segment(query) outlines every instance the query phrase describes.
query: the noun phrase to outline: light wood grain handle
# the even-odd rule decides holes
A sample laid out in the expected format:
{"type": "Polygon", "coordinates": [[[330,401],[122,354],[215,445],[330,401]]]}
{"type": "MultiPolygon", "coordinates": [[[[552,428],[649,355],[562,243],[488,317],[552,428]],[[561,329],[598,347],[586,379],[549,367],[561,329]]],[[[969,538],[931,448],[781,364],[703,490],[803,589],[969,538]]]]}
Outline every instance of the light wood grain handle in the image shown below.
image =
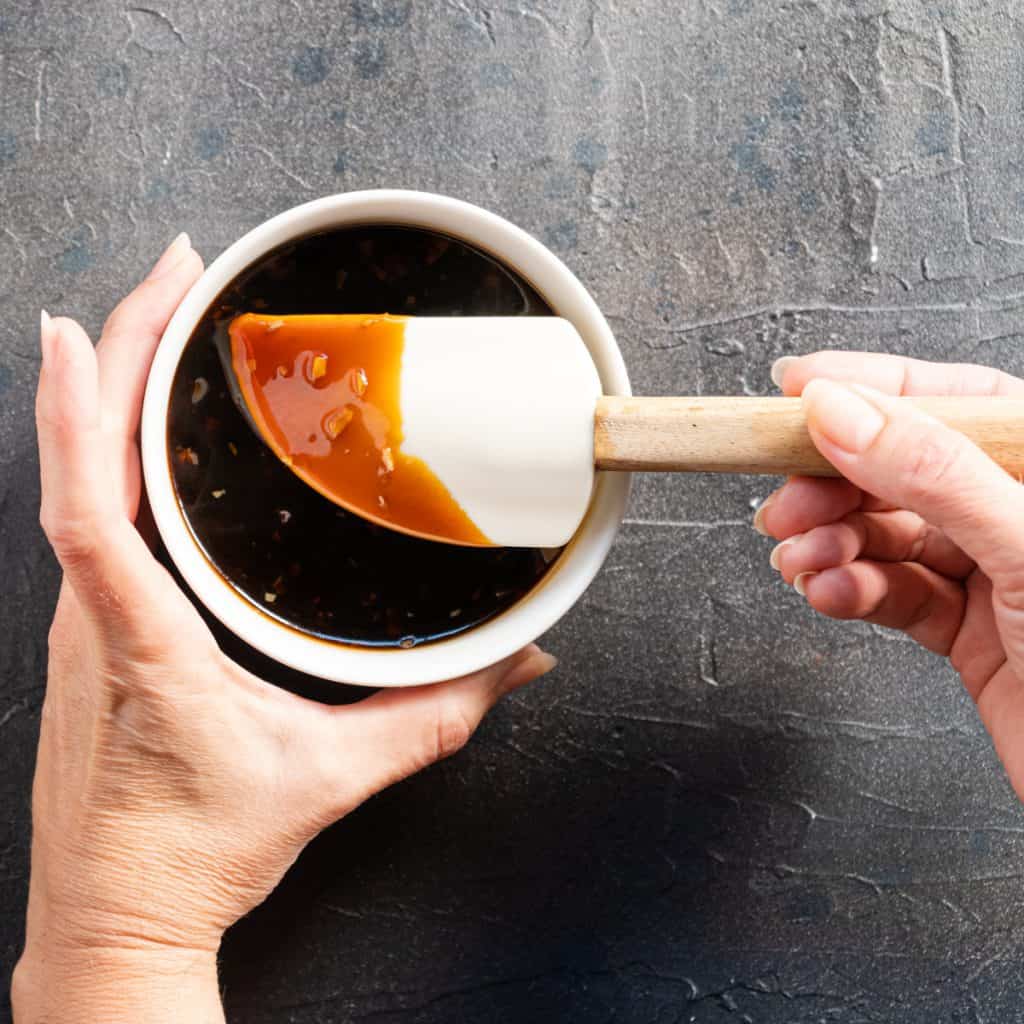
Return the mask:
{"type": "MultiPolygon", "coordinates": [[[[799,398],[767,397],[678,397],[624,398],[606,397],[599,399],[595,421],[595,465],[597,469],[684,472],[711,472],[757,474],[835,476],[837,471],[817,452],[809,436],[799,398]]],[[[1011,474],[1024,474],[1024,400],[988,397],[937,397],[906,399],[970,438],[1011,474]]]]}

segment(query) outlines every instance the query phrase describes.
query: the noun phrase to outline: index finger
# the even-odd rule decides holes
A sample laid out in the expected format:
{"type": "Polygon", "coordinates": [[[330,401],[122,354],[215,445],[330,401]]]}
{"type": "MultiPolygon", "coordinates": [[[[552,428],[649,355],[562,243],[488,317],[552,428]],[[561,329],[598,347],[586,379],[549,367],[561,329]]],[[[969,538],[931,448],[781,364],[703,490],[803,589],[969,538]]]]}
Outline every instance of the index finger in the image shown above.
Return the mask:
{"type": "Polygon", "coordinates": [[[975,364],[938,363],[887,354],[837,350],[821,351],[800,357],[787,356],[776,361],[772,368],[772,378],[787,396],[799,396],[808,382],[816,377],[864,385],[887,394],[898,396],[956,395],[1024,397],[1024,381],[994,368],[975,364]]]}
{"type": "Polygon", "coordinates": [[[150,595],[153,591],[153,581],[163,572],[117,504],[118,489],[112,485],[102,432],[97,359],[90,340],[78,324],[65,318],[50,319],[44,312],[41,318],[42,364],[36,402],[41,478],[41,523],[79,601],[101,623],[123,636],[134,621],[144,631],[152,620],[150,595]]]}

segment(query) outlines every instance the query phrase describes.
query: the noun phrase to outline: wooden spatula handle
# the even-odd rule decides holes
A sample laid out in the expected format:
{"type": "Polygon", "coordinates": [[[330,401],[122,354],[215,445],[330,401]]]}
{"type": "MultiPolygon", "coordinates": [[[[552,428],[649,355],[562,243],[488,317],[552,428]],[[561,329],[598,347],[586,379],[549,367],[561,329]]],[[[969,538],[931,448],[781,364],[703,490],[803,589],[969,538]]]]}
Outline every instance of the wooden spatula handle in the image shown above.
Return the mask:
{"type": "MultiPolygon", "coordinates": [[[[774,397],[652,397],[630,398],[602,397],[598,403],[595,421],[595,467],[606,470],[625,470],[833,476],[837,472],[813,447],[798,398],[774,397]]],[[[1011,474],[1024,474],[1024,400],[986,397],[905,398],[970,438],[1011,474]]]]}

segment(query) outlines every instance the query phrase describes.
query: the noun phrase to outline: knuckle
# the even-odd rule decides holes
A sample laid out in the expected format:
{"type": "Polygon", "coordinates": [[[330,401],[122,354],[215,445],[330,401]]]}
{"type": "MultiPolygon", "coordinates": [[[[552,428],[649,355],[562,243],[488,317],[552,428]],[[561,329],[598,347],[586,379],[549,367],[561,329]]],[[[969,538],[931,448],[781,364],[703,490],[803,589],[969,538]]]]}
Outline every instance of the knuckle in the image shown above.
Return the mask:
{"type": "Polygon", "coordinates": [[[66,651],[72,646],[67,627],[60,617],[56,616],[50,625],[47,636],[47,646],[51,654],[58,654],[66,651]]]}
{"type": "Polygon", "coordinates": [[[62,405],[56,403],[51,399],[44,399],[41,390],[36,403],[36,421],[37,431],[40,436],[59,436],[68,432],[72,424],[62,405]]]}
{"type": "Polygon", "coordinates": [[[108,316],[101,330],[101,338],[107,338],[121,334],[130,326],[135,308],[140,304],[136,300],[142,284],[135,291],[124,298],[117,304],[108,316]]]}
{"type": "MultiPolygon", "coordinates": [[[[1000,395],[1012,388],[1010,376],[1000,369],[986,366],[978,366],[977,371],[981,380],[981,390],[983,394],[1000,395]]],[[[962,380],[967,379],[968,375],[963,375],[962,380]]],[[[973,393],[977,393],[979,389],[975,388],[973,393]]]]}
{"type": "Polygon", "coordinates": [[[816,527],[806,535],[811,539],[814,563],[823,567],[843,564],[856,558],[863,547],[863,529],[856,519],[850,517],[845,520],[816,527]]]}
{"type": "Polygon", "coordinates": [[[901,560],[911,562],[917,561],[924,551],[929,541],[934,535],[936,531],[928,522],[922,519],[918,525],[916,531],[908,537],[906,547],[901,560]]]}
{"type": "Polygon", "coordinates": [[[434,760],[439,761],[452,756],[465,747],[474,732],[474,726],[463,708],[455,703],[443,702],[438,707],[434,730],[433,743],[434,760]]]}
{"type": "Polygon", "coordinates": [[[1020,396],[1022,389],[1022,380],[1002,370],[997,369],[992,371],[995,375],[993,390],[993,394],[1001,396],[1020,396]]]}
{"type": "Polygon", "coordinates": [[[57,514],[44,504],[40,516],[40,522],[44,532],[57,558],[66,569],[87,562],[92,559],[96,552],[98,543],[95,529],[88,522],[57,514]]]}
{"type": "Polygon", "coordinates": [[[956,368],[962,371],[955,376],[952,393],[959,395],[988,395],[995,396],[1020,394],[1020,381],[1004,371],[994,367],[970,363],[956,368]]]}
{"type": "MultiPolygon", "coordinates": [[[[76,401],[69,401],[55,389],[51,389],[45,397],[41,390],[37,397],[35,415],[37,435],[42,440],[58,441],[65,452],[65,457],[78,458],[88,444],[96,444],[100,440],[96,437],[97,423],[83,418],[76,401]]],[[[78,388],[77,378],[71,387],[78,388]]],[[[61,387],[65,388],[69,386],[66,381],[61,387]]]]}
{"type": "Polygon", "coordinates": [[[115,306],[105,322],[100,336],[109,343],[112,339],[130,338],[134,335],[160,333],[164,324],[164,314],[159,299],[162,286],[160,282],[149,279],[143,281],[115,306]]]}
{"type": "Polygon", "coordinates": [[[1024,618],[1024,572],[1018,571],[1007,574],[998,580],[993,590],[993,600],[997,609],[1011,615],[1016,618],[1024,618]]]}
{"type": "Polygon", "coordinates": [[[941,497],[947,488],[951,489],[956,486],[956,478],[960,475],[964,448],[958,440],[944,432],[932,432],[922,429],[916,429],[897,439],[902,461],[899,473],[908,499],[912,504],[915,500],[941,497]]]}

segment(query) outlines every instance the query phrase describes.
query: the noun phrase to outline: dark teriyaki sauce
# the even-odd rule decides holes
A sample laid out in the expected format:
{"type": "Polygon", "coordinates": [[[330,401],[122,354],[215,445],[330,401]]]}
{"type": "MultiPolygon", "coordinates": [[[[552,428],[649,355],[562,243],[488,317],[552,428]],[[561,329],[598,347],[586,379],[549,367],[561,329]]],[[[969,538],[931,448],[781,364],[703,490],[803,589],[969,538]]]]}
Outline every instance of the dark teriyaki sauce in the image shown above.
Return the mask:
{"type": "Polygon", "coordinates": [[[168,452],[178,499],[192,533],[214,567],[240,593],[267,614],[309,634],[349,644],[408,647],[465,631],[510,607],[539,581],[550,565],[551,554],[532,549],[466,548],[423,541],[379,528],[337,507],[301,481],[254,435],[231,400],[214,343],[214,333],[243,311],[276,313],[400,313],[412,315],[552,315],[552,311],[525,281],[487,256],[459,242],[431,232],[398,227],[367,227],[320,233],[276,249],[237,277],[215,300],[192,335],[182,355],[173,384],[168,423],[168,452]]]}

